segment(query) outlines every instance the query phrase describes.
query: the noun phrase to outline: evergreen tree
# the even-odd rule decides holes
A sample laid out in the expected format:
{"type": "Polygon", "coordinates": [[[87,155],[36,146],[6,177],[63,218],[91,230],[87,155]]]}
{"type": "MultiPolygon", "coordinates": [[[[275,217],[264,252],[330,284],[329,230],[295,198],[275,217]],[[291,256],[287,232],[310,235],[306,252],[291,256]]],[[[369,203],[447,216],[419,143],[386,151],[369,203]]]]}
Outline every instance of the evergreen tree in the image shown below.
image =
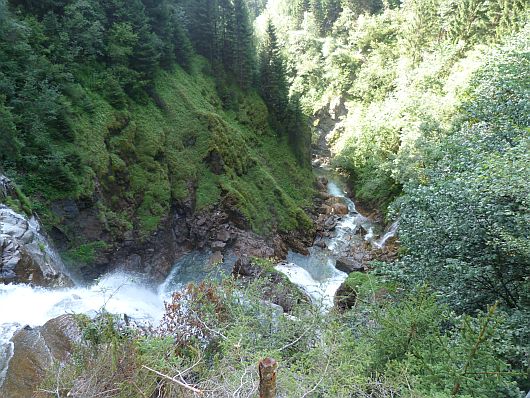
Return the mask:
{"type": "Polygon", "coordinates": [[[312,0],[311,9],[318,30],[318,34],[320,35],[324,34],[325,26],[325,16],[322,4],[322,0],[312,0]]]}
{"type": "Polygon", "coordinates": [[[197,52],[205,57],[212,63],[218,59],[218,13],[219,9],[217,0],[198,0],[187,3],[187,12],[192,22],[189,27],[190,37],[197,52]]]}
{"type": "Polygon", "coordinates": [[[235,11],[234,6],[231,0],[219,0],[219,10],[218,14],[219,16],[218,29],[220,58],[225,70],[231,71],[234,70],[236,54],[236,28],[235,11]]]}
{"type": "Polygon", "coordinates": [[[252,30],[249,19],[248,10],[243,0],[234,0],[235,26],[235,61],[232,67],[232,70],[236,77],[238,83],[244,90],[252,85],[254,71],[255,59],[254,44],[252,30]]]}
{"type": "Polygon", "coordinates": [[[285,111],[288,104],[288,88],[286,80],[284,62],[280,52],[276,30],[270,18],[267,22],[266,32],[260,56],[260,91],[271,113],[271,121],[274,128],[279,131],[285,116],[285,111]]]}
{"type": "Polygon", "coordinates": [[[301,107],[299,96],[295,95],[290,99],[287,114],[287,121],[286,125],[288,133],[288,137],[289,143],[301,166],[309,167],[311,163],[311,133],[306,118],[303,113],[301,107]]]}

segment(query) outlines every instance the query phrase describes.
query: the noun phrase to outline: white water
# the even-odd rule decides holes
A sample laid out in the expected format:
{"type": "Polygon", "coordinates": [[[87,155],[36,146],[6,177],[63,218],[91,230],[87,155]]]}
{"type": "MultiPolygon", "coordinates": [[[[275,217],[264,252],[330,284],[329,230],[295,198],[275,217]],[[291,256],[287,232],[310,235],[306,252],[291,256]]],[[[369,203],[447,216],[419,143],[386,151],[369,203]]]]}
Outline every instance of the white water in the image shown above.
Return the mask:
{"type": "Polygon", "coordinates": [[[347,274],[336,269],[335,264],[338,257],[346,256],[351,245],[362,244],[363,240],[369,242],[375,247],[381,249],[390,238],[396,234],[398,226],[396,221],[383,236],[377,239],[376,226],[369,219],[358,213],[354,203],[347,195],[340,181],[328,175],[328,193],[333,196],[341,198],[342,202],[348,206],[349,212],[337,223],[333,237],[326,240],[327,248],[323,249],[316,246],[311,247],[309,257],[290,252],[286,263],[281,263],[276,266],[277,270],[285,274],[291,282],[297,285],[310,295],[313,301],[324,310],[332,307],[335,294],[339,287],[347,279],[347,274]],[[366,232],[364,238],[359,234],[361,226],[366,232]]]}
{"type": "Polygon", "coordinates": [[[115,314],[126,314],[132,318],[138,323],[158,321],[163,316],[164,298],[155,290],[149,289],[140,278],[124,273],[112,273],[104,277],[92,286],[53,290],[32,287],[28,285],[0,285],[0,386],[7,369],[8,362],[12,355],[13,346],[10,340],[17,330],[27,325],[33,327],[42,325],[49,320],[66,313],[95,314],[104,308],[108,311],[115,314]]]}
{"type": "Polygon", "coordinates": [[[221,272],[232,268],[235,258],[228,256],[228,260],[220,266],[212,267],[209,263],[210,254],[197,252],[183,257],[174,267],[172,272],[164,282],[157,286],[150,284],[141,276],[122,272],[114,272],[106,275],[89,286],[53,290],[21,284],[17,285],[0,285],[0,387],[2,383],[12,354],[13,346],[10,340],[19,329],[25,326],[36,327],[44,324],[49,320],[67,313],[94,315],[103,310],[119,315],[126,314],[138,324],[149,324],[156,325],[162,318],[164,311],[164,301],[168,301],[172,293],[190,282],[198,281],[207,277],[218,277],[221,272]]]}
{"type": "Polygon", "coordinates": [[[276,269],[286,275],[290,281],[301,287],[311,298],[313,302],[324,309],[330,309],[333,305],[333,300],[335,293],[348,275],[336,269],[333,262],[330,258],[327,263],[320,266],[332,275],[323,279],[317,279],[305,268],[295,263],[281,263],[276,266],[276,269]]]}

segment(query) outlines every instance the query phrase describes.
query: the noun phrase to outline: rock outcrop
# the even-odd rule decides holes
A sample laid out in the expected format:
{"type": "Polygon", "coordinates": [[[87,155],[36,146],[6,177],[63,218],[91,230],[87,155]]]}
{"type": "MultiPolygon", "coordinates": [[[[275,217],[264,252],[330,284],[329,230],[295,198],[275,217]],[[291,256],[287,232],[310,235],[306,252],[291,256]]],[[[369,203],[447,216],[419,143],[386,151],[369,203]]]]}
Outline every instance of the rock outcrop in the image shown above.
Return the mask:
{"type": "Polygon", "coordinates": [[[167,276],[175,263],[184,255],[193,250],[210,250],[223,255],[230,251],[236,255],[246,255],[263,258],[285,258],[289,247],[298,252],[306,253],[306,247],[311,245],[314,237],[311,231],[300,233],[292,233],[281,235],[277,233],[267,237],[260,236],[252,232],[246,218],[230,200],[224,200],[219,205],[206,208],[197,213],[192,196],[189,199],[176,204],[165,219],[161,221],[158,229],[148,236],[139,236],[137,231],[130,231],[120,236],[112,236],[97,214],[96,203],[66,200],[55,202],[51,209],[60,221],[60,226],[52,229],[51,235],[61,250],[67,249],[71,243],[68,236],[59,229],[66,231],[76,230],[78,235],[89,241],[102,241],[108,244],[106,248],[99,251],[91,264],[82,265],[81,270],[85,279],[93,279],[113,268],[142,272],[159,282],[167,276]]]}
{"type": "Polygon", "coordinates": [[[261,277],[265,284],[261,287],[262,297],[263,300],[281,306],[284,312],[291,312],[294,306],[301,303],[308,303],[312,300],[295,285],[290,282],[287,277],[274,269],[261,266],[252,262],[248,256],[242,256],[236,262],[233,269],[233,274],[235,278],[244,282],[248,282],[261,277]]]}
{"type": "Polygon", "coordinates": [[[354,258],[341,257],[336,260],[336,265],[335,265],[337,269],[348,274],[352,273],[353,272],[364,272],[365,268],[362,262],[358,261],[354,258]]]}
{"type": "Polygon", "coordinates": [[[346,283],[342,283],[341,285],[335,294],[334,299],[334,304],[336,309],[341,313],[343,313],[349,309],[353,308],[357,301],[357,292],[351,287],[346,283]]]}
{"type": "Polygon", "coordinates": [[[18,331],[12,339],[14,347],[13,355],[9,363],[4,382],[0,388],[0,396],[12,398],[28,398],[32,396],[48,370],[56,363],[61,363],[66,361],[73,349],[75,343],[81,341],[81,334],[73,315],[63,315],[49,321],[41,327],[33,328],[27,326],[18,331]]]}

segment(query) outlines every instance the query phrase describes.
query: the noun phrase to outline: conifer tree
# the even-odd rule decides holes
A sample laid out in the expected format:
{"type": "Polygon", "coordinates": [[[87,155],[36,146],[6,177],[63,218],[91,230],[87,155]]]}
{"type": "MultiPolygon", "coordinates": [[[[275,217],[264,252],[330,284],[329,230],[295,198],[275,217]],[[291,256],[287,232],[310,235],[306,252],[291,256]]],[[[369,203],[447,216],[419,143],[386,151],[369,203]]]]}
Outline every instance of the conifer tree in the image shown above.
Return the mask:
{"type": "Polygon", "coordinates": [[[260,88],[261,94],[269,108],[271,115],[271,121],[275,129],[279,131],[285,116],[285,111],[288,104],[288,88],[285,75],[285,71],[283,59],[280,52],[276,30],[271,20],[269,18],[267,25],[263,44],[260,56],[260,88]]]}
{"type": "Polygon", "coordinates": [[[191,39],[197,52],[205,57],[212,63],[217,60],[219,56],[218,51],[218,20],[219,6],[217,0],[197,0],[188,2],[187,11],[192,23],[190,23],[189,28],[191,39]]]}
{"type": "Polygon", "coordinates": [[[286,127],[288,132],[288,138],[290,146],[295,154],[300,165],[309,167],[311,162],[311,133],[301,107],[299,96],[295,95],[290,98],[287,113],[286,127]]]}
{"type": "Polygon", "coordinates": [[[249,88],[252,84],[254,71],[255,59],[253,36],[247,8],[243,0],[234,0],[235,42],[235,57],[232,69],[238,83],[243,89],[249,88]]]}
{"type": "Polygon", "coordinates": [[[229,71],[234,69],[236,54],[236,28],[235,11],[234,6],[231,0],[219,0],[219,13],[218,11],[219,19],[218,25],[219,37],[219,44],[220,58],[225,69],[229,71]]]}

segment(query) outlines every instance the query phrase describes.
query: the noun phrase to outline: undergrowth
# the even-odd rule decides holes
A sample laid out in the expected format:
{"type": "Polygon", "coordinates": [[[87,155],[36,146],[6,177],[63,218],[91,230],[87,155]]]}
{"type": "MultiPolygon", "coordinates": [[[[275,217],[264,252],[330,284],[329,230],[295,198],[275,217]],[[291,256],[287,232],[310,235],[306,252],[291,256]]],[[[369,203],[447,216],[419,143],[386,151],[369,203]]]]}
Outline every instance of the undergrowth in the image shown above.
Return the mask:
{"type": "MultiPolygon", "coordinates": [[[[394,293],[391,298],[361,301],[344,315],[333,311],[327,313],[309,304],[299,304],[287,315],[279,307],[261,299],[264,281],[259,279],[244,287],[229,278],[219,282],[206,281],[173,294],[160,325],[150,329],[129,327],[107,314],[83,322],[84,339],[67,365],[51,372],[42,389],[68,391],[72,396],[133,397],[247,397],[256,396],[259,380],[256,369],[259,360],[266,357],[275,358],[279,363],[277,378],[279,397],[517,397],[517,389],[512,381],[514,375],[500,354],[503,345],[501,332],[502,314],[498,314],[495,305],[474,318],[457,316],[446,307],[438,304],[436,298],[425,287],[409,295],[394,293]]],[[[376,297],[383,282],[364,280],[355,285],[363,291],[373,290],[368,296],[376,297]]]]}

